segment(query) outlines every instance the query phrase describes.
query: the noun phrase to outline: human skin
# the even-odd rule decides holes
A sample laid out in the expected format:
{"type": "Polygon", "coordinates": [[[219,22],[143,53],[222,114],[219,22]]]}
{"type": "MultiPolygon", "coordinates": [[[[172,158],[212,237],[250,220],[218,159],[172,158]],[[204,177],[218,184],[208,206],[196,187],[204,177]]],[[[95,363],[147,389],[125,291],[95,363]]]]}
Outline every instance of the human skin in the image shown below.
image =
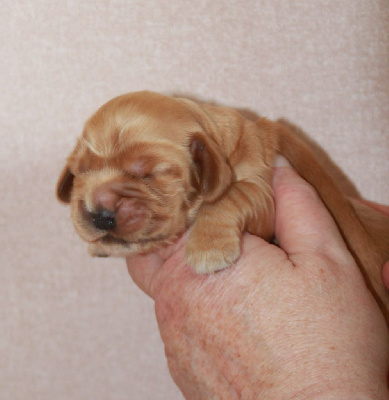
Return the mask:
{"type": "Polygon", "coordinates": [[[381,312],[367,288],[356,264],[340,235],[335,224],[314,190],[289,167],[278,167],[275,172],[274,186],[276,203],[276,235],[281,247],[277,247],[246,233],[243,238],[241,258],[231,267],[212,275],[196,275],[184,261],[185,235],[175,244],[154,254],[128,257],[127,262],[130,274],[139,287],[155,300],[155,311],[171,375],[186,399],[376,399],[388,399],[387,378],[389,354],[389,339],[387,327],[381,312]]]}

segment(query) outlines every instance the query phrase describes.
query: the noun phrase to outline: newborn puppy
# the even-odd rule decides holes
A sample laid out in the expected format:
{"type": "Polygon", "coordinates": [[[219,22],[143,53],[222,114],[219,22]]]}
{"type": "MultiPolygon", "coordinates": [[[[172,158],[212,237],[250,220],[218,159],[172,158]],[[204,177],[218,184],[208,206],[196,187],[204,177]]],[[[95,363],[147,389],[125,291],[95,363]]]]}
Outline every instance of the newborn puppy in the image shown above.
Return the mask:
{"type": "Polygon", "coordinates": [[[186,99],[174,98],[150,92],[138,92],[117,97],[105,104],[87,121],[82,135],[70,156],[57,185],[57,195],[62,202],[70,203],[73,222],[78,233],[89,245],[90,254],[96,256],[125,256],[131,253],[144,253],[153,251],[174,241],[191,225],[191,230],[186,249],[186,260],[198,273],[209,273],[228,267],[239,257],[241,233],[246,231],[270,241],[274,234],[274,203],[271,185],[274,158],[278,152],[286,157],[301,176],[314,186],[336,222],[350,250],[357,261],[368,285],[388,318],[389,296],[382,283],[380,271],[384,262],[389,259],[389,218],[370,208],[348,198],[316,156],[311,146],[285,124],[264,119],[250,120],[234,109],[195,103],[186,99]]]}

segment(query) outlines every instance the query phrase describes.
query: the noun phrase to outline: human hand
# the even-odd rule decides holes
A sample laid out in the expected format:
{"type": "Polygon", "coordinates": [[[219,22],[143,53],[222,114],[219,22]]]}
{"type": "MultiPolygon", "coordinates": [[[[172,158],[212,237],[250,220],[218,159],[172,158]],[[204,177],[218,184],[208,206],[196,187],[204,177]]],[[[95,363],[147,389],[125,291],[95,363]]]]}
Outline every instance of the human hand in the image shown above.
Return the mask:
{"type": "Polygon", "coordinates": [[[276,168],[274,184],[276,203],[276,233],[281,249],[246,233],[243,238],[242,254],[235,266],[213,275],[197,275],[184,263],[184,250],[187,234],[172,246],[155,254],[127,258],[129,271],[135,282],[155,300],[155,310],[171,374],[187,399],[344,399],[388,399],[386,380],[389,356],[389,341],[387,328],[381,312],[367,289],[356,264],[346,247],[332,219],[312,188],[308,185],[290,168],[276,168]]]}

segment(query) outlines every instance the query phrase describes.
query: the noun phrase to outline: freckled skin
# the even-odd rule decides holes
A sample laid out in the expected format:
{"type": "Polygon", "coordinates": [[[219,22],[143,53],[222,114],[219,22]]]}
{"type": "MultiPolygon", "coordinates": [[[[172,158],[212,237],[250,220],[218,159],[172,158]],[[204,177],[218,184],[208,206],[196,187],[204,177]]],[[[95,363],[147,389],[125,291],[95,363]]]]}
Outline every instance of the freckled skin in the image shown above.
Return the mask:
{"type": "Polygon", "coordinates": [[[313,191],[300,191],[301,185],[307,185],[295,173],[285,171],[276,173],[281,177],[275,188],[278,207],[276,217],[276,230],[280,243],[280,248],[247,234],[243,238],[242,256],[233,267],[211,275],[197,275],[185,264],[184,251],[188,235],[170,247],[149,255],[128,257],[127,262],[130,274],[138,285],[155,300],[155,310],[171,373],[186,399],[305,399],[326,400],[330,399],[359,398],[386,400],[388,395],[386,380],[389,356],[389,337],[384,319],[366,286],[355,262],[344,243],[334,222],[313,191]],[[298,215],[297,224],[291,215],[298,215]],[[309,225],[311,230],[302,229],[309,225]]]}

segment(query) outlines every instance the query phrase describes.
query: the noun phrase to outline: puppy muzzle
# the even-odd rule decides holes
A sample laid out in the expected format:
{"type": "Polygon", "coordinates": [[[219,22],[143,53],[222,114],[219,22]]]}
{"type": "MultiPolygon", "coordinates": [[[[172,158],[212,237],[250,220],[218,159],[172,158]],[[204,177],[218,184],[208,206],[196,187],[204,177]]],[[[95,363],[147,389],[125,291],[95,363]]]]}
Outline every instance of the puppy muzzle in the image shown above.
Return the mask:
{"type": "Polygon", "coordinates": [[[90,213],[90,217],[93,224],[96,228],[100,230],[107,231],[114,229],[116,225],[115,217],[115,213],[111,211],[107,210],[101,210],[101,211],[94,213],[95,212],[90,213]]]}

